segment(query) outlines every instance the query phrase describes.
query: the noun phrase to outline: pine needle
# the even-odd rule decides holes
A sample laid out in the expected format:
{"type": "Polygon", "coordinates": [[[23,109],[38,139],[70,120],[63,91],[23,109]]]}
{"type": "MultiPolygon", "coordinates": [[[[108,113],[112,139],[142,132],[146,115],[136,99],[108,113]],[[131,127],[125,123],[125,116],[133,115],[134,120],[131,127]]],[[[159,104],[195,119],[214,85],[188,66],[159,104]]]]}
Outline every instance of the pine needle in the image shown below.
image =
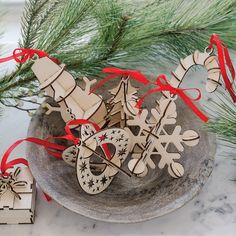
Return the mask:
{"type": "MultiPolygon", "coordinates": [[[[236,0],[208,0],[167,0],[151,1],[147,4],[144,2],[136,4],[132,1],[94,0],[27,0],[22,20],[22,37],[19,43],[19,47],[29,47],[43,50],[67,65],[67,69],[77,78],[84,75],[100,79],[102,67],[115,66],[127,69],[142,69],[147,75],[158,74],[157,68],[176,61],[181,57],[186,56],[196,49],[202,50],[209,44],[209,38],[212,33],[217,33],[230,48],[236,49],[236,23],[236,0]]],[[[14,104],[16,99],[39,93],[38,84],[30,69],[31,63],[17,66],[11,74],[2,76],[0,80],[0,102],[14,104]],[[14,97],[14,99],[6,99],[6,97],[14,97]]]]}
{"type": "Polygon", "coordinates": [[[227,96],[225,92],[219,92],[217,101],[211,101],[209,106],[213,112],[212,113],[212,121],[209,122],[207,126],[210,130],[218,134],[218,135],[220,139],[232,144],[236,144],[236,107],[229,95],[228,94],[227,96]]]}

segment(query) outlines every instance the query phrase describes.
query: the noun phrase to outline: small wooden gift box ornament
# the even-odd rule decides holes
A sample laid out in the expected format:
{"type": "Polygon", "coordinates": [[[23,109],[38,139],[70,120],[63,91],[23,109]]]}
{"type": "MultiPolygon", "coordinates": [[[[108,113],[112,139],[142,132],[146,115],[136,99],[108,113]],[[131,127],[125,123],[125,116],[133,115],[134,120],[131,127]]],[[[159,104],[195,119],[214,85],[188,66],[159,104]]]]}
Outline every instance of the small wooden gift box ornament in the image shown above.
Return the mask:
{"type": "Polygon", "coordinates": [[[0,224],[27,224],[34,223],[35,204],[36,192],[36,184],[34,179],[28,167],[15,167],[10,169],[8,176],[1,175],[0,178],[0,224]]]}

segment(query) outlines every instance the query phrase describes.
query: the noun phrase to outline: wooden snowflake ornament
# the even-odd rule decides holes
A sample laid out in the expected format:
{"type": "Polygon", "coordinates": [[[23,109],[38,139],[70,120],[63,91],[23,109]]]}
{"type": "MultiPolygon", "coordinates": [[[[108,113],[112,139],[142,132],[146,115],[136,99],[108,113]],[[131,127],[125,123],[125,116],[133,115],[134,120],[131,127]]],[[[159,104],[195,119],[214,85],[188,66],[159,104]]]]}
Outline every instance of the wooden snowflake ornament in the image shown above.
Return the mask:
{"type": "Polygon", "coordinates": [[[142,130],[147,133],[146,134],[145,144],[140,155],[132,155],[133,159],[129,161],[128,166],[131,172],[140,177],[145,176],[148,172],[147,165],[152,169],[156,168],[156,166],[152,159],[157,155],[161,156],[158,166],[162,170],[166,165],[168,168],[168,172],[171,176],[176,178],[181,177],[184,173],[184,169],[182,165],[176,161],[182,156],[178,153],[184,151],[183,143],[189,146],[194,146],[198,144],[199,139],[199,135],[194,131],[190,130],[183,133],[185,134],[181,134],[181,126],[176,126],[172,134],[168,134],[165,129],[165,125],[174,125],[176,122],[177,113],[176,112],[176,107],[174,99],[164,99],[156,109],[152,109],[152,119],[156,120],[155,124],[150,131],[146,130],[142,130]],[[179,152],[171,153],[167,151],[170,144],[173,144],[179,152]]]}

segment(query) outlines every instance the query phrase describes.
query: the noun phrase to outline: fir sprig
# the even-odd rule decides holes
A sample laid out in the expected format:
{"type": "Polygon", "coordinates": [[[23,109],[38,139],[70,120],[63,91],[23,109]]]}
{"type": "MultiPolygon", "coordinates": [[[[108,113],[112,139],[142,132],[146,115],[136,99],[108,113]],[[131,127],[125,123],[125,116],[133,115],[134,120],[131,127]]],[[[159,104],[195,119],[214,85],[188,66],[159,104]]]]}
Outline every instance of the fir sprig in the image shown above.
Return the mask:
{"type": "MultiPolygon", "coordinates": [[[[43,50],[67,65],[67,69],[77,77],[86,75],[100,79],[102,67],[115,66],[127,69],[134,69],[145,68],[144,72],[158,74],[157,67],[175,61],[180,57],[188,55],[196,49],[203,50],[208,44],[209,38],[212,33],[217,33],[228,46],[235,49],[236,27],[236,0],[212,0],[208,1],[202,0],[182,0],[152,1],[135,4],[133,1],[93,0],[27,0],[22,20],[22,37],[19,43],[19,47],[29,47],[43,50]]],[[[14,106],[17,98],[39,93],[38,84],[30,69],[31,63],[17,66],[11,74],[0,76],[0,102],[14,106]]]]}
{"type": "Polygon", "coordinates": [[[219,138],[227,142],[232,144],[236,144],[236,107],[232,100],[230,96],[224,92],[219,92],[218,96],[218,100],[210,102],[210,106],[208,106],[208,109],[213,112],[212,113],[211,121],[207,125],[210,130],[218,134],[219,138]]]}

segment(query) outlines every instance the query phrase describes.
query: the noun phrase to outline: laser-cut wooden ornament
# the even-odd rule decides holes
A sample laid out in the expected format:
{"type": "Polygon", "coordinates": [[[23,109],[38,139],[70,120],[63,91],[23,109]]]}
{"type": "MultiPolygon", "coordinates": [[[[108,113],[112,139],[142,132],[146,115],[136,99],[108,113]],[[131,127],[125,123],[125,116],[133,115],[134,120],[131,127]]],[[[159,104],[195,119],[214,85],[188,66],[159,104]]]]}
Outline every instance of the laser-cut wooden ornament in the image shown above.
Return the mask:
{"type": "Polygon", "coordinates": [[[128,133],[122,129],[116,128],[111,129],[107,129],[94,134],[90,137],[78,144],[77,147],[79,149],[76,166],[77,170],[77,175],[78,181],[82,189],[86,192],[90,194],[95,194],[99,193],[103,191],[108,187],[112,180],[115,175],[120,171],[125,174],[127,174],[121,167],[122,164],[127,157],[129,153],[130,149],[130,141],[128,133]],[[114,151],[109,161],[107,158],[104,151],[100,152],[96,149],[110,143],[113,147],[114,151]],[[101,169],[101,164],[103,164],[103,169],[98,170],[98,168],[94,168],[94,163],[90,162],[93,155],[102,161],[99,166],[101,169]],[[96,145],[94,147],[94,141],[96,145]],[[97,171],[96,175],[94,171],[97,171]]]}
{"type": "MultiPolygon", "coordinates": [[[[95,81],[90,81],[86,78],[83,78],[86,84],[85,90],[77,86],[72,76],[66,71],[63,65],[57,65],[49,59],[41,58],[36,61],[32,68],[41,83],[41,88],[45,90],[47,94],[54,98],[60,106],[55,108],[47,103],[48,113],[55,111],[60,111],[64,120],[67,121],[79,118],[88,119],[102,127],[106,125],[110,128],[97,132],[92,125],[82,125],[79,130],[81,141],[78,145],[73,145],[64,150],[62,157],[66,163],[76,168],[78,181],[82,189],[90,194],[96,194],[105,190],[109,185],[115,175],[120,171],[127,174],[121,167],[122,162],[126,159],[130,152],[132,159],[128,162],[128,169],[135,175],[139,177],[145,176],[148,172],[149,168],[153,169],[157,168],[162,169],[167,166],[168,173],[176,179],[184,175],[184,168],[178,161],[181,157],[180,153],[184,151],[184,146],[194,146],[198,144],[199,140],[199,135],[194,130],[189,130],[181,132],[181,126],[176,124],[177,113],[176,108],[176,104],[177,95],[173,95],[166,91],[162,92],[162,97],[157,101],[157,106],[151,110],[150,115],[147,109],[144,109],[140,112],[136,106],[138,99],[136,95],[138,89],[132,86],[129,76],[121,78],[119,85],[110,90],[112,97],[106,101],[103,101],[100,95],[89,94],[90,86],[95,81]],[[115,151],[111,159],[107,159],[102,145],[106,143],[112,144],[115,151]],[[125,137],[125,140],[114,141],[119,132],[115,133],[117,129],[125,137]],[[175,126],[171,134],[167,133],[166,128],[167,125],[175,126]],[[157,166],[152,160],[156,155],[161,156],[157,166]],[[177,151],[172,153],[168,151],[170,145],[174,145],[177,151]],[[101,159],[101,161],[94,160],[94,156],[101,159]],[[132,132],[135,129],[139,129],[137,133],[132,132]],[[100,152],[96,151],[99,146],[101,148],[100,152]],[[41,68],[47,69],[41,73],[41,68]],[[119,157],[121,152],[124,157],[119,157]],[[119,147],[123,147],[122,151],[119,147]]],[[[205,67],[208,72],[206,87],[207,92],[214,92],[219,84],[220,76],[220,71],[217,57],[213,55],[211,51],[206,50],[205,52],[201,53],[197,51],[185,58],[180,60],[180,64],[172,74],[171,78],[168,82],[172,87],[177,88],[180,86],[188,70],[193,66],[200,65],[205,67]]]]}
{"type": "Polygon", "coordinates": [[[48,96],[52,97],[56,101],[60,107],[53,107],[49,105],[45,105],[49,109],[46,114],[49,114],[53,111],[60,111],[61,115],[65,122],[76,119],[86,119],[96,123],[101,127],[105,124],[105,117],[107,114],[106,106],[102,98],[93,93],[89,95],[90,90],[90,86],[96,82],[96,80],[91,81],[85,77],[83,79],[86,85],[84,90],[79,86],[76,83],[74,79],[70,73],[65,70],[65,65],[58,65],[47,57],[42,57],[44,58],[37,59],[32,66],[32,70],[36,76],[40,83],[40,88],[46,92],[48,96]]]}
{"type": "Polygon", "coordinates": [[[107,114],[106,118],[109,123],[108,122],[108,127],[112,127],[114,126],[118,127],[123,128],[127,126],[127,121],[131,118],[129,117],[133,117],[137,115],[139,111],[135,106],[137,102],[138,97],[135,95],[137,92],[137,88],[133,87],[131,84],[129,77],[123,77],[120,82],[118,86],[113,89],[109,91],[112,95],[113,97],[109,100],[107,105],[109,108],[108,114],[107,114]]]}
{"type": "Polygon", "coordinates": [[[30,172],[29,168],[25,167],[22,168],[18,167],[14,167],[10,172],[9,176],[0,176],[0,224],[19,224],[34,223],[35,200],[36,196],[36,184],[30,172]]]}
{"type": "MultiPolygon", "coordinates": [[[[73,167],[77,166],[76,165],[76,161],[78,156],[79,149],[75,146],[77,145],[72,145],[65,149],[62,154],[62,159],[68,164],[73,167]]],[[[96,133],[96,131],[92,124],[87,124],[85,125],[81,125],[80,133],[80,137],[83,142],[85,140],[94,134],[96,133]]],[[[94,141],[94,146],[96,145],[94,141]]],[[[98,166],[97,164],[96,166],[98,166]]]]}
{"type": "MultiPolygon", "coordinates": [[[[132,154],[133,159],[129,161],[128,166],[129,170],[137,176],[142,177],[146,175],[148,171],[148,166],[152,169],[157,168],[151,157],[155,158],[155,155],[160,155],[161,158],[158,164],[159,169],[163,169],[166,165],[168,168],[168,172],[173,178],[178,178],[184,175],[184,169],[182,165],[176,161],[182,156],[178,153],[184,151],[183,143],[189,146],[194,146],[198,144],[199,140],[199,136],[195,131],[191,130],[186,131],[181,135],[181,126],[176,126],[172,134],[168,134],[165,129],[165,125],[175,125],[177,115],[175,101],[177,97],[172,95],[168,92],[162,92],[163,95],[157,103],[157,107],[151,111],[152,115],[149,121],[150,124],[156,123],[151,129],[152,130],[144,129],[141,124],[139,133],[135,138],[135,143],[140,143],[141,151],[132,154]],[[167,152],[168,147],[172,142],[179,152],[173,153],[167,152]],[[145,145],[143,145],[143,141],[146,136],[145,145]]],[[[219,84],[221,74],[218,62],[216,56],[212,55],[212,51],[208,52],[206,50],[203,54],[198,51],[184,59],[180,59],[180,64],[172,74],[171,80],[168,82],[172,87],[177,88],[180,86],[188,70],[193,66],[200,65],[205,67],[208,72],[206,87],[207,92],[214,92],[219,84]]],[[[128,124],[132,124],[133,121],[128,121],[128,124]]]]}

